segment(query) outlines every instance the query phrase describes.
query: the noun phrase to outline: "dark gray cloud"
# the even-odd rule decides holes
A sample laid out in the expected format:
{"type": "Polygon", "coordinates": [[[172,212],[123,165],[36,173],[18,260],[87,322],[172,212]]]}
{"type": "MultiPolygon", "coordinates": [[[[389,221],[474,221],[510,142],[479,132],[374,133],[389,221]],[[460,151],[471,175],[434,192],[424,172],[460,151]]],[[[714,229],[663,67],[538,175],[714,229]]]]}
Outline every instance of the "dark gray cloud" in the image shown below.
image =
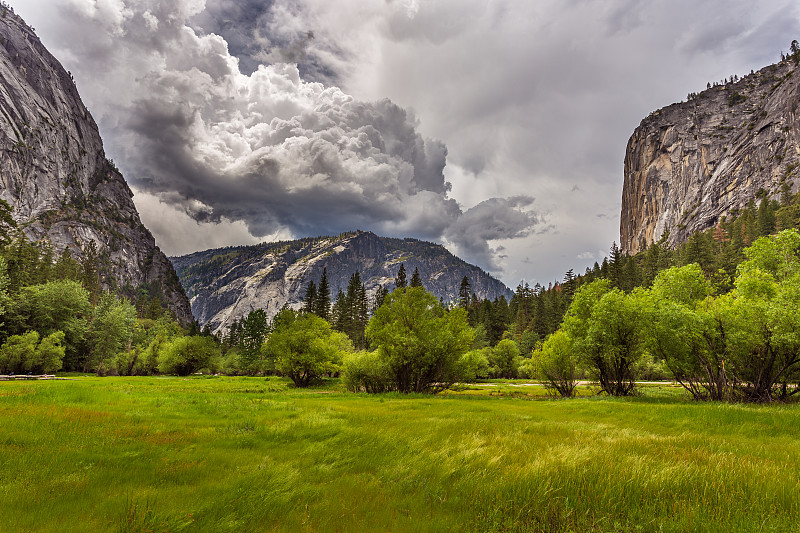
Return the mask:
{"type": "Polygon", "coordinates": [[[541,222],[538,216],[526,209],[535,201],[532,197],[520,196],[506,199],[492,198],[482,202],[463,213],[445,232],[445,237],[455,245],[462,257],[487,267],[492,270],[502,270],[501,265],[495,259],[504,259],[508,255],[500,253],[506,249],[501,245],[491,250],[488,242],[503,239],[514,239],[528,236],[532,228],[541,222]]]}
{"type": "Polygon", "coordinates": [[[109,144],[132,187],[203,224],[243,223],[251,235],[262,237],[287,231],[296,236],[334,234],[359,228],[394,236],[412,236],[433,240],[444,238],[486,267],[497,269],[487,240],[523,236],[538,219],[523,210],[530,200],[495,200],[464,212],[449,194],[452,185],[443,176],[448,151],[442,142],[421,136],[415,115],[385,98],[367,102],[357,100],[339,88],[305,80],[296,63],[306,60],[315,40],[309,31],[282,47],[302,22],[275,30],[275,25],[291,16],[291,5],[220,2],[206,6],[188,1],[124,0],[97,10],[97,4],[66,2],[57,5],[73,31],[85,35],[83,47],[100,50],[84,68],[83,75],[121,83],[109,100],[102,124],[111,131],[109,144]],[[231,42],[219,35],[227,32],[240,56],[270,56],[273,61],[248,72],[231,52],[231,42]],[[276,38],[256,40],[262,48],[256,53],[244,43],[246,35],[262,36],[273,28],[276,38]],[[240,27],[231,17],[249,21],[240,27]]]}

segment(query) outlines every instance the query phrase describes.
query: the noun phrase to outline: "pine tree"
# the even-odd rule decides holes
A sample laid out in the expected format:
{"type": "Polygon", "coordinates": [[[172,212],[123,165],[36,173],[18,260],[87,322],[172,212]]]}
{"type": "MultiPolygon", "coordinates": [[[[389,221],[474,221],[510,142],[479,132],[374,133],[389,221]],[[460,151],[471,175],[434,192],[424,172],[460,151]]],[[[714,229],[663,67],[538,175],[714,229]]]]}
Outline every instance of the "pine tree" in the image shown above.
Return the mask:
{"type": "Polygon", "coordinates": [[[346,296],[340,289],[338,292],[333,305],[330,317],[330,323],[335,330],[346,333],[349,325],[349,304],[346,296]]]}
{"type": "Polygon", "coordinates": [[[380,285],[377,289],[375,295],[375,299],[374,304],[372,308],[372,314],[374,314],[383,304],[386,298],[389,294],[388,289],[384,286],[380,285]]]}
{"type": "Polygon", "coordinates": [[[99,298],[101,289],[100,285],[99,266],[99,256],[96,245],[94,241],[89,241],[84,253],[84,257],[82,263],[83,274],[82,279],[82,284],[89,292],[92,305],[97,305],[99,298]]]}
{"type": "Polygon", "coordinates": [[[304,300],[304,304],[303,311],[307,313],[311,313],[315,310],[316,306],[317,291],[316,286],[313,280],[311,280],[307,288],[306,293],[304,300]]]}
{"type": "Polygon", "coordinates": [[[317,289],[317,293],[315,301],[315,307],[314,314],[325,320],[329,320],[330,316],[331,301],[330,290],[327,275],[327,270],[325,267],[317,289]]]}
{"type": "Polygon", "coordinates": [[[410,282],[410,287],[423,287],[423,286],[420,275],[416,266],[410,282]]]}
{"type": "Polygon", "coordinates": [[[620,288],[621,284],[622,264],[623,256],[622,258],[622,253],[615,241],[614,241],[611,248],[608,263],[608,276],[616,288],[620,288]]]}
{"type": "Polygon", "coordinates": [[[570,268],[565,274],[564,279],[562,286],[563,295],[567,302],[568,303],[572,301],[572,297],[577,287],[577,278],[574,273],[574,270],[570,268]]]}
{"type": "Polygon", "coordinates": [[[461,282],[459,290],[459,307],[466,309],[469,307],[471,291],[471,286],[468,277],[464,276],[461,282]]]}
{"type": "Polygon", "coordinates": [[[399,269],[395,280],[395,284],[396,288],[405,288],[407,285],[407,280],[405,268],[402,262],[399,269]]]}

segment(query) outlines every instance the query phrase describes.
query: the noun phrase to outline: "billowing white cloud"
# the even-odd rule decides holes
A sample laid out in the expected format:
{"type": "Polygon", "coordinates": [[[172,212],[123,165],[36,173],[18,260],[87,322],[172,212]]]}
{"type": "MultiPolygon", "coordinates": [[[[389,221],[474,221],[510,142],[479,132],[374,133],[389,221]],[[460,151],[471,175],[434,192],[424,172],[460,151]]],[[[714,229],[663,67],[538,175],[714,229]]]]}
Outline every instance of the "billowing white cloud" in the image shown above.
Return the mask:
{"type": "MultiPolygon", "coordinates": [[[[448,150],[442,142],[420,136],[415,115],[386,99],[360,102],[337,87],[304,80],[296,63],[275,62],[245,74],[222,36],[193,28],[189,21],[202,22],[206,7],[203,1],[113,0],[61,0],[55,5],[73,33],[82,35],[81,40],[61,39],[70,57],[88,56],[80,64],[79,80],[90,80],[91,99],[100,99],[101,121],[110,149],[134,189],[150,208],[155,200],[172,208],[171,217],[186,225],[174,212],[175,208],[199,223],[226,224],[224,233],[241,242],[241,222],[253,236],[332,234],[365,228],[381,234],[441,240],[444,236],[460,249],[479,252],[472,255],[487,267],[494,267],[487,239],[523,236],[538,219],[521,208],[531,202],[509,201],[506,211],[482,209],[480,219],[473,214],[476,208],[464,213],[449,193],[451,187],[443,175],[448,150]]],[[[307,31],[293,53],[290,47],[260,50],[260,57],[302,59],[314,35],[307,31]]],[[[284,4],[274,4],[270,20],[285,20],[284,4]]],[[[170,230],[158,221],[151,225],[158,236],[170,230]]],[[[210,242],[197,226],[196,246],[210,242]]],[[[162,236],[159,241],[169,250],[172,236],[162,236]]],[[[154,213],[148,208],[145,219],[154,213]]]]}

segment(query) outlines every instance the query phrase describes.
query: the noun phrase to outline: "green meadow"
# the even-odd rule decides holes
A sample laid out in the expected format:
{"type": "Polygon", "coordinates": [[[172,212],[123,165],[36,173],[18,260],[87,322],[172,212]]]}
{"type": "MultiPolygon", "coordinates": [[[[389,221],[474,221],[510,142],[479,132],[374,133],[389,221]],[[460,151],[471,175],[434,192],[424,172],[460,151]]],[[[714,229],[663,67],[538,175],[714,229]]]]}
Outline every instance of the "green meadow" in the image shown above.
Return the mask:
{"type": "Polygon", "coordinates": [[[129,377],[107,378],[76,376],[69,381],[0,381],[0,531],[543,531],[800,531],[800,405],[748,405],[692,402],[678,389],[667,386],[644,387],[638,397],[620,399],[598,396],[584,388],[581,398],[549,401],[541,388],[512,381],[465,387],[436,396],[390,394],[368,395],[346,393],[337,380],[303,391],[278,378],[129,377]]]}

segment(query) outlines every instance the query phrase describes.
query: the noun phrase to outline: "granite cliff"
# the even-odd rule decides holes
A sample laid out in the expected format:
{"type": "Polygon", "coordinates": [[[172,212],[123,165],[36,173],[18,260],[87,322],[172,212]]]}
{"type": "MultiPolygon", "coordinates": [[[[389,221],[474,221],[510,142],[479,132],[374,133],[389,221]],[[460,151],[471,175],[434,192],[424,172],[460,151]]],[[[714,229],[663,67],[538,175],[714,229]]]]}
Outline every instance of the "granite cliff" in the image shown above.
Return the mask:
{"type": "Polygon", "coordinates": [[[334,237],[321,237],[243,247],[234,247],[205,251],[171,259],[190,299],[194,315],[201,325],[209,325],[214,332],[226,329],[232,321],[247,315],[252,310],[263,308],[271,319],[285,304],[298,308],[302,303],[309,281],[319,282],[324,268],[326,270],[333,300],[339,289],[345,291],[351,275],[358,270],[371,299],[380,285],[392,289],[401,262],[405,265],[409,281],[416,267],[426,288],[445,302],[455,300],[463,277],[468,276],[472,291],[480,298],[510,297],[512,293],[504,284],[480,269],[454,256],[440,245],[413,239],[396,239],[380,237],[370,232],[353,232],[334,237]]]}
{"type": "Polygon", "coordinates": [[[630,255],[639,252],[668,233],[667,244],[674,245],[683,242],[693,233],[716,225],[720,219],[743,207],[763,189],[773,199],[784,190],[796,192],[799,184],[800,124],[798,117],[800,74],[795,60],[787,59],[734,81],[719,84],[691,97],[689,101],[672,105],[654,112],[642,121],[629,140],[625,158],[620,229],[621,248],[630,255]]]}
{"type": "Polygon", "coordinates": [[[75,258],[81,259],[90,242],[94,242],[101,260],[100,270],[105,287],[122,292],[131,292],[142,286],[158,294],[183,324],[192,322],[189,304],[170,262],[156,245],[153,236],[142,224],[132,200],[132,193],[120,173],[106,157],[96,123],[82,102],[71,76],[46,49],[30,27],[10,9],[0,5],[0,197],[13,206],[13,214],[30,240],[49,240],[57,254],[67,247],[75,258]]]}

